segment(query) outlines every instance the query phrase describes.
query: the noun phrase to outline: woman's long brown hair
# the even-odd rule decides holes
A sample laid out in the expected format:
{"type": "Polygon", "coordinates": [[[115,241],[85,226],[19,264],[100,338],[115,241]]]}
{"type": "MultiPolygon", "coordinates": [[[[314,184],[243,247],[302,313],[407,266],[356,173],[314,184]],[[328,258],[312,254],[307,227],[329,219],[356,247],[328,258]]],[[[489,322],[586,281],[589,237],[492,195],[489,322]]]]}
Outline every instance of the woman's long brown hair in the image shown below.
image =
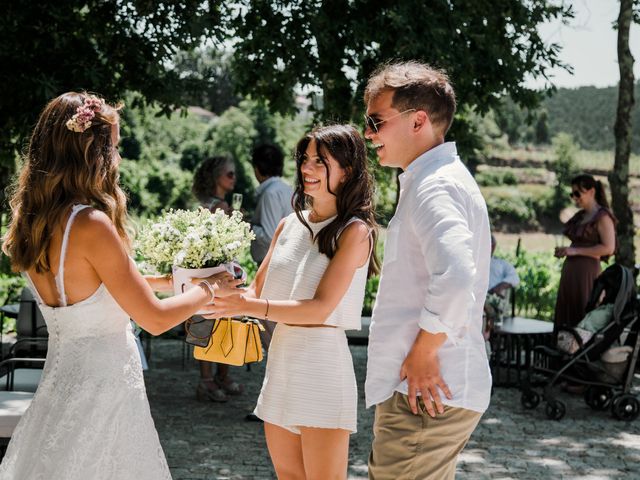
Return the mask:
{"type": "Polygon", "coordinates": [[[376,251],[378,225],[375,219],[373,197],[373,180],[367,166],[367,158],[365,142],[356,129],[349,125],[331,125],[316,128],[302,138],[296,146],[295,155],[297,167],[297,183],[293,199],[293,206],[297,217],[309,230],[313,238],[313,231],[302,215],[302,211],[312,206],[312,199],[304,194],[304,184],[301,167],[306,154],[306,150],[311,140],[315,140],[318,155],[326,168],[326,181],[329,185],[329,166],[326,155],[333,157],[346,172],[346,179],[339,187],[337,192],[328,192],[336,196],[337,216],[333,221],[321,229],[314,240],[318,242],[319,251],[331,258],[335,255],[338,237],[351,218],[356,217],[362,220],[371,230],[372,253],[369,261],[368,276],[379,273],[380,266],[376,251]]]}
{"type": "Polygon", "coordinates": [[[10,257],[13,270],[24,271],[34,267],[39,274],[52,270],[48,252],[53,233],[62,223],[68,214],[71,206],[76,203],[88,204],[109,215],[126,247],[130,248],[130,238],[127,231],[126,197],[119,185],[118,156],[112,140],[112,126],[119,123],[118,108],[104,103],[91,122],[91,126],[83,132],[75,132],[68,129],[66,123],[90,95],[86,93],[68,92],[50,101],[40,115],[29,144],[20,173],[13,185],[10,202],[12,217],[3,244],[3,251],[10,257]]]}

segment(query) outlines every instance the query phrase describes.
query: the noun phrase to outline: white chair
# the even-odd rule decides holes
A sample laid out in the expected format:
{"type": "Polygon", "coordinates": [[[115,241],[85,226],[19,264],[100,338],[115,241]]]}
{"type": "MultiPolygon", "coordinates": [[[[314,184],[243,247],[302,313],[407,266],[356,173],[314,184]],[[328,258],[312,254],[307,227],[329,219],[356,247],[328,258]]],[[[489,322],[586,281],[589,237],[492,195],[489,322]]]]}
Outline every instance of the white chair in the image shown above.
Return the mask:
{"type": "Polygon", "coordinates": [[[34,396],[34,392],[8,391],[2,391],[0,394],[0,443],[9,443],[8,440],[12,435],[15,428],[29,406],[34,396]],[[2,442],[2,439],[7,439],[5,442],[2,442]]]}
{"type": "Polygon", "coordinates": [[[0,459],[4,454],[6,447],[17,425],[29,406],[39,383],[45,360],[40,358],[13,358],[0,362],[0,391],[0,459]]]}

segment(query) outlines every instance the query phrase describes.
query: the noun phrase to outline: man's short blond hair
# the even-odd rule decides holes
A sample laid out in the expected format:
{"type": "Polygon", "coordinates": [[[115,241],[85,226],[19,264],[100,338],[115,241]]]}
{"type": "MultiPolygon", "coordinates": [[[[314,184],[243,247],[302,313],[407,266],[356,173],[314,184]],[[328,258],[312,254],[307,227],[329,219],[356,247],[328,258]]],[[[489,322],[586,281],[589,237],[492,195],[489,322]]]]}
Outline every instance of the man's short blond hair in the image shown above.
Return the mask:
{"type": "Polygon", "coordinates": [[[416,61],[383,64],[370,77],[365,90],[364,99],[366,105],[381,94],[388,91],[393,91],[392,106],[400,111],[412,109],[422,110],[427,113],[432,124],[438,128],[441,128],[444,135],[449,130],[456,110],[456,102],[455,93],[447,75],[444,71],[416,61]]]}

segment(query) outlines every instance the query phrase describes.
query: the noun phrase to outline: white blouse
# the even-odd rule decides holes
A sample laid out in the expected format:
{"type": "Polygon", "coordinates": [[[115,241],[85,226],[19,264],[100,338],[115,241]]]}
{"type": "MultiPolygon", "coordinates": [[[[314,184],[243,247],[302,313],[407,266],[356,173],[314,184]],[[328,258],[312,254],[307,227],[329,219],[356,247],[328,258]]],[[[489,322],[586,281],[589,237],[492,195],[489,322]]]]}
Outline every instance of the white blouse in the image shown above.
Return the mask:
{"type": "MultiPolygon", "coordinates": [[[[294,212],[287,217],[282,231],[279,236],[270,260],[261,297],[271,300],[299,300],[312,299],[330,261],[327,256],[319,252],[318,244],[312,240],[310,232],[298,219],[294,212]]],[[[363,306],[368,267],[368,263],[357,269],[346,293],[324,324],[338,327],[347,330],[361,330],[361,311],[363,306]]],[[[309,211],[304,211],[303,215],[316,236],[322,228],[329,224],[335,217],[316,223],[309,221],[309,211]]],[[[360,220],[354,217],[347,224],[360,220]]]]}

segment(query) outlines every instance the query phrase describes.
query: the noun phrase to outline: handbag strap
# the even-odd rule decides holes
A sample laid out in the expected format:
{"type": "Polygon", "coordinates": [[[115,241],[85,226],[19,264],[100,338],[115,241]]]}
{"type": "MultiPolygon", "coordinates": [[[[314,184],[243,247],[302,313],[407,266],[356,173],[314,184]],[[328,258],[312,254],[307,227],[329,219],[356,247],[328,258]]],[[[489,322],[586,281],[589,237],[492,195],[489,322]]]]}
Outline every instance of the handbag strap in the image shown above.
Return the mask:
{"type": "Polygon", "coordinates": [[[197,339],[205,339],[211,336],[211,332],[205,335],[200,337],[194,334],[191,330],[191,324],[202,323],[210,320],[202,318],[204,319],[198,321],[194,321],[192,317],[185,321],[185,330],[187,334],[197,339]]]}

